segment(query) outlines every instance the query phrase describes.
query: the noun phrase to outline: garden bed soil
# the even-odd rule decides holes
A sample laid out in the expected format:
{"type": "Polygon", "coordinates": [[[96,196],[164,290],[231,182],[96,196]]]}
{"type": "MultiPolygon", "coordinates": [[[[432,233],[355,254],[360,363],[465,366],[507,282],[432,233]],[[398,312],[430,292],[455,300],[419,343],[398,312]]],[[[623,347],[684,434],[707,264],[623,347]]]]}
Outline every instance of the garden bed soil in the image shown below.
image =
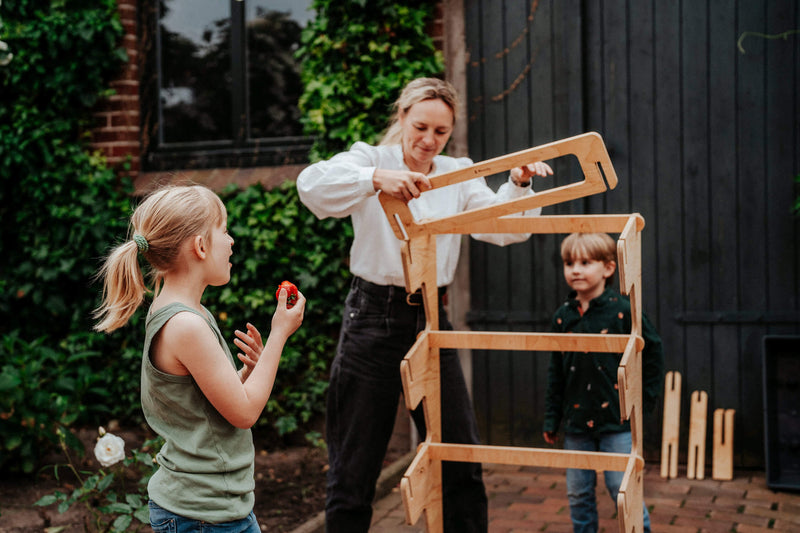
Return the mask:
{"type": "MultiPolygon", "coordinates": [[[[256,450],[255,467],[256,489],[254,510],[263,531],[274,532],[291,532],[324,510],[325,480],[327,469],[327,454],[323,448],[309,446],[277,447],[259,436],[258,430],[253,430],[256,450]]],[[[0,533],[81,533],[85,531],[83,524],[90,512],[78,503],[63,514],[59,514],[55,505],[40,507],[32,505],[40,498],[57,490],[68,493],[78,485],[73,474],[66,469],[60,469],[60,480],[56,479],[51,466],[42,468],[36,476],[10,476],[6,474],[0,480],[0,533]]],[[[95,471],[98,467],[92,450],[97,437],[96,427],[75,432],[87,450],[82,458],[74,458],[80,470],[95,471]]],[[[137,448],[154,435],[143,429],[120,429],[113,432],[126,440],[126,451],[137,448]]],[[[46,465],[66,464],[64,454],[54,454],[45,461],[46,465]]],[[[403,455],[402,451],[390,450],[386,459],[386,465],[403,455]]],[[[149,526],[141,527],[140,531],[150,531],[149,526]]]]}

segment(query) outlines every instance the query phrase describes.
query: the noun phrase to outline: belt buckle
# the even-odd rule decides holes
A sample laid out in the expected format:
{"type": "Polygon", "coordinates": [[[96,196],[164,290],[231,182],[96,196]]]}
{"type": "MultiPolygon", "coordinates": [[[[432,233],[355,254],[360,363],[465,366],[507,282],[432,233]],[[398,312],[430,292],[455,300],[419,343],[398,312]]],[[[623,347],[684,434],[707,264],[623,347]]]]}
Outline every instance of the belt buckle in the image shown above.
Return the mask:
{"type": "Polygon", "coordinates": [[[418,306],[422,304],[422,295],[420,291],[413,293],[407,293],[406,297],[406,301],[408,305],[413,306],[418,306]]]}

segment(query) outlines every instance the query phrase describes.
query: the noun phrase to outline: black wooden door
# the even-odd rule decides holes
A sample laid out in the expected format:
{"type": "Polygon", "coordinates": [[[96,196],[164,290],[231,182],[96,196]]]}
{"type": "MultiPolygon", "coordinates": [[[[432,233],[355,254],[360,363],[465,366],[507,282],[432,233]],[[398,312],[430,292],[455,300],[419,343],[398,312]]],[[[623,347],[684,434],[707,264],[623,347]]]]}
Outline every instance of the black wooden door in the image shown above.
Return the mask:
{"type": "MultiPolygon", "coordinates": [[[[763,466],[762,342],[765,335],[800,332],[800,217],[791,211],[799,192],[795,177],[800,173],[800,36],[792,32],[777,40],[745,31],[771,35],[800,28],[799,0],[740,2],[639,2],[580,0],[464,0],[468,55],[467,76],[470,156],[477,161],[588,131],[598,131],[605,140],[620,181],[618,188],[605,194],[544,209],[546,214],[640,212],[647,222],[643,235],[644,310],[656,325],[664,341],[667,368],[683,375],[681,456],[687,447],[688,400],[693,390],[706,390],[709,398],[709,454],[715,407],[736,409],[734,445],[736,467],[763,466]]],[[[547,331],[551,314],[567,295],[557,248],[564,235],[533,236],[529,242],[501,248],[470,241],[471,304],[467,322],[475,330],[547,331]]],[[[473,352],[474,401],[484,442],[540,447],[548,353],[473,352]]],[[[661,407],[646,420],[645,441],[649,460],[660,457],[661,407]]],[[[575,168],[569,161],[555,161],[556,177],[535,183],[539,190],[577,180],[575,168]]],[[[495,187],[506,177],[492,176],[489,183],[495,187]]]]}

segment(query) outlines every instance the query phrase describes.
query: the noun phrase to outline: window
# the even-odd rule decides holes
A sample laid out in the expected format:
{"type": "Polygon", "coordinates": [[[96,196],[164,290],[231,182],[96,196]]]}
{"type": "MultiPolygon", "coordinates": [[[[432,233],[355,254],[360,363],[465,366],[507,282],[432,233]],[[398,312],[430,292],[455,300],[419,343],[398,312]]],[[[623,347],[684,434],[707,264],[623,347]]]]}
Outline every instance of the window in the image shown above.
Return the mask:
{"type": "Polygon", "coordinates": [[[143,69],[142,105],[145,142],[144,170],[158,170],[291,164],[306,162],[311,139],[303,135],[297,103],[302,91],[298,65],[294,55],[300,43],[301,31],[313,14],[310,0],[146,0],[142,23],[146,59],[143,69]]]}

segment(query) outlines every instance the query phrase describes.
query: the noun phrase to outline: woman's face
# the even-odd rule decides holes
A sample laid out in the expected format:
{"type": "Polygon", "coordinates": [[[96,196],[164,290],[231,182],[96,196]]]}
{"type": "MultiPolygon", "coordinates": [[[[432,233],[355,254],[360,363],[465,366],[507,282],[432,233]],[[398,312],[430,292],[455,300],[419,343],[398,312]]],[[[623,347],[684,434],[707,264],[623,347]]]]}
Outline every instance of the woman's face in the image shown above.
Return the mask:
{"type": "Polygon", "coordinates": [[[404,160],[410,170],[427,174],[432,170],[432,161],[435,156],[441,153],[448,141],[453,130],[454,118],[451,108],[442,99],[429,99],[416,103],[399,117],[402,133],[402,144],[404,160]]]}

